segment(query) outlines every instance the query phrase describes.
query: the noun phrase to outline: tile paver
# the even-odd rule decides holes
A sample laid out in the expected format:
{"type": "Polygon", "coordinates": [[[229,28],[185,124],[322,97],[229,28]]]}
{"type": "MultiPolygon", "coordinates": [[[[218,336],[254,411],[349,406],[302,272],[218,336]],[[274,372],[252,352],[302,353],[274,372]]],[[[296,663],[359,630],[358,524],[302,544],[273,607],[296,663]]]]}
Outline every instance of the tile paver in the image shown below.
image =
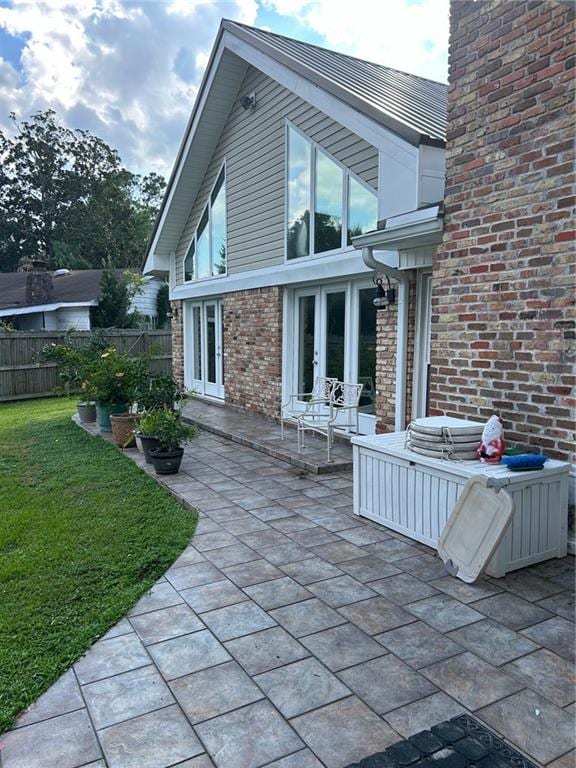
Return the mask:
{"type": "MultiPolygon", "coordinates": [[[[471,708],[514,745],[550,768],[565,768],[576,707],[573,691],[574,631],[574,558],[549,561],[497,580],[487,577],[470,586],[448,575],[441,561],[429,549],[394,532],[352,515],[352,474],[304,475],[277,459],[203,432],[187,447],[180,476],[160,479],[190,507],[201,510],[196,537],[154,587],[18,721],[14,730],[2,736],[1,768],[283,768],[340,768],[471,708]]],[[[141,464],[141,455],[126,451],[141,464]]]]}

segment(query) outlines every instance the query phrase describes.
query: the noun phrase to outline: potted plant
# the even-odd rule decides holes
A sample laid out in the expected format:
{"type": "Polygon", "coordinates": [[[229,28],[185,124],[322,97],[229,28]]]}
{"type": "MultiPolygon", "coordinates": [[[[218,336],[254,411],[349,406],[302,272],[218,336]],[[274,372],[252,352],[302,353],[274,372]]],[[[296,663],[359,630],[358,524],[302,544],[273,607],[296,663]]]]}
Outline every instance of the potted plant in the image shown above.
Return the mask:
{"type": "Polygon", "coordinates": [[[81,423],[91,423],[96,421],[96,405],[95,401],[91,400],[86,400],[84,401],[80,401],[76,403],[78,414],[79,419],[81,423]]]}
{"type": "MultiPolygon", "coordinates": [[[[174,409],[186,393],[174,378],[168,374],[160,373],[153,377],[142,377],[136,390],[135,397],[138,411],[148,414],[160,408],[174,409]]],[[[150,463],[149,455],[144,449],[144,444],[154,447],[156,444],[148,429],[144,430],[141,424],[135,432],[136,444],[141,453],[145,453],[146,461],[150,463]]]]}
{"type": "MultiPolygon", "coordinates": [[[[88,369],[94,357],[94,351],[92,343],[88,347],[74,346],[70,338],[62,344],[52,343],[45,345],[40,354],[40,361],[54,363],[58,366],[58,371],[62,386],[56,388],[55,392],[68,394],[79,391],[84,393],[86,389],[86,377],[88,369]]],[[[77,403],[78,416],[81,423],[87,423],[96,421],[96,415],[95,400],[83,399],[77,403]]]]}
{"type": "Polygon", "coordinates": [[[162,408],[153,412],[149,415],[153,420],[151,427],[157,442],[157,447],[149,449],[149,455],[157,474],[174,474],[179,471],[184,451],[182,444],[194,438],[197,433],[197,426],[183,423],[179,413],[169,408],[162,408]]]}
{"type": "Polygon", "coordinates": [[[157,419],[157,415],[155,411],[151,411],[141,416],[138,425],[138,429],[136,433],[136,440],[140,442],[146,463],[152,463],[150,453],[151,449],[159,447],[159,443],[156,435],[157,419]]]}
{"type": "Polygon", "coordinates": [[[118,353],[115,348],[109,347],[88,367],[87,388],[93,395],[96,402],[97,421],[101,432],[112,432],[111,414],[127,414],[133,402],[136,388],[141,373],[142,365],[141,361],[135,360],[124,353],[118,353]]]}

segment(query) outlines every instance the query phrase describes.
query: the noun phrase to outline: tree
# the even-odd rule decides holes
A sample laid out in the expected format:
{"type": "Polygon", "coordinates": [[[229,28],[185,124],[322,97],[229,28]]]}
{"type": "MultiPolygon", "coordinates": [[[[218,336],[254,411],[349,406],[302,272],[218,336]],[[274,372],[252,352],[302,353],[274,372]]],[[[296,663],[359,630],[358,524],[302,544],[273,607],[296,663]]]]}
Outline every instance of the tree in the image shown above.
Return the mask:
{"type": "Polygon", "coordinates": [[[157,323],[159,329],[163,329],[165,326],[170,312],[169,287],[167,283],[165,283],[160,286],[156,297],[157,323]]]}
{"type": "Polygon", "coordinates": [[[139,320],[139,314],[131,310],[131,297],[129,285],[125,275],[118,277],[110,261],[104,264],[101,280],[100,296],[98,306],[94,309],[92,319],[92,326],[102,328],[132,328],[137,327],[139,320]]]}
{"type": "Polygon", "coordinates": [[[164,179],[155,172],[143,177],[132,173],[123,167],[118,153],[99,138],[82,129],[71,130],[60,125],[53,110],[33,114],[29,121],[18,122],[14,113],[10,115],[15,133],[11,137],[0,131],[0,271],[14,271],[23,257],[45,258],[51,268],[99,268],[103,260],[112,261],[116,267],[138,267],[142,261],[148,237],[165,188],[164,179]]]}

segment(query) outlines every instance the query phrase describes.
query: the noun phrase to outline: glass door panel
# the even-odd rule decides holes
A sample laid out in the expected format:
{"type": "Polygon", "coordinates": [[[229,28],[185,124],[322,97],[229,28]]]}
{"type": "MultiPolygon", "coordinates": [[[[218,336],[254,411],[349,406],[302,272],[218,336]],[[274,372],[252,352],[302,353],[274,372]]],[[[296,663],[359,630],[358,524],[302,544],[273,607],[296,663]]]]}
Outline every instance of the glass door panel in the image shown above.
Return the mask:
{"type": "Polygon", "coordinates": [[[194,306],[192,309],[192,339],[193,343],[192,356],[193,369],[192,374],[194,381],[202,381],[202,346],[201,342],[202,336],[202,327],[201,306],[194,306]]]}
{"type": "Polygon", "coordinates": [[[316,375],[317,359],[315,342],[316,338],[316,295],[312,294],[298,297],[298,332],[297,337],[298,369],[298,393],[311,393],[316,375]]]}
{"type": "Polygon", "coordinates": [[[373,303],[374,292],[372,288],[358,290],[358,334],[357,355],[358,371],[357,382],[364,384],[360,404],[360,408],[363,413],[370,414],[375,414],[375,387],[376,365],[376,309],[373,303]]]}
{"type": "Polygon", "coordinates": [[[324,349],[325,375],[343,381],[345,368],[345,329],[346,307],[346,291],[326,293],[324,332],[321,342],[324,349]]]}
{"type": "Polygon", "coordinates": [[[206,374],[207,382],[213,384],[217,383],[216,377],[217,361],[216,322],[216,308],[214,304],[209,304],[205,306],[206,314],[206,374]]]}
{"type": "Polygon", "coordinates": [[[218,301],[197,302],[190,306],[189,315],[191,322],[190,332],[187,343],[187,356],[190,362],[187,368],[187,377],[186,386],[193,388],[197,393],[219,398],[224,398],[222,362],[222,336],[221,307],[218,301]]]}

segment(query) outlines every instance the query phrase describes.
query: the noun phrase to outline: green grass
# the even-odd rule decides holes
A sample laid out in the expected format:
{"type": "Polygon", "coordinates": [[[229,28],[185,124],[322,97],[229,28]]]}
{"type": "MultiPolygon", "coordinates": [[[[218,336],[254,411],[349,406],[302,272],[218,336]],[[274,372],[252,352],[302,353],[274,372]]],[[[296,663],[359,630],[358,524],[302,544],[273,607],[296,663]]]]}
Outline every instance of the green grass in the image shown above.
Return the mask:
{"type": "Polygon", "coordinates": [[[194,533],[197,516],[177,503],[163,488],[110,445],[85,433],[70,421],[75,406],[69,399],[49,399],[0,405],[0,732],[8,728],[19,712],[36,699],[52,682],[145,593],[179,555],[194,533]]]}

